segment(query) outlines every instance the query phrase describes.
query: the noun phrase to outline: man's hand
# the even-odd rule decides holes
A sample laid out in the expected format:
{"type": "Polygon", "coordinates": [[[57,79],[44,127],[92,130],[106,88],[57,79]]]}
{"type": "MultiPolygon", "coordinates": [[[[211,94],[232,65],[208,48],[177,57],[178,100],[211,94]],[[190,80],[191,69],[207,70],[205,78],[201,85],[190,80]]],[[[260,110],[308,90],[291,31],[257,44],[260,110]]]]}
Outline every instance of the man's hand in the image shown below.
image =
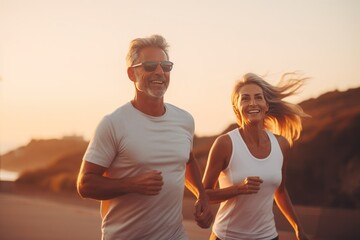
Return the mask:
{"type": "Polygon", "coordinates": [[[161,191],[163,183],[163,179],[161,175],[161,172],[157,171],[150,171],[152,172],[147,172],[143,174],[133,177],[132,181],[132,185],[134,189],[134,192],[145,195],[157,195],[161,191]]]}
{"type": "Polygon", "coordinates": [[[199,198],[195,203],[195,219],[197,223],[197,225],[201,227],[202,228],[208,228],[210,227],[213,220],[213,215],[208,204],[208,202],[207,198],[199,198]]]}

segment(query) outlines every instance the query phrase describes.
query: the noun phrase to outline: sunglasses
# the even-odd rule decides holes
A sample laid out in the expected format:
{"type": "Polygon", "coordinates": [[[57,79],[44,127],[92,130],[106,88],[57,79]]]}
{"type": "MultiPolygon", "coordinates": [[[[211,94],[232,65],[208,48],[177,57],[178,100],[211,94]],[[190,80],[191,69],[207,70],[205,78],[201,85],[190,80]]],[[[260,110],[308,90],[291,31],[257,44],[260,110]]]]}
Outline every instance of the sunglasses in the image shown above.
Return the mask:
{"type": "Polygon", "coordinates": [[[151,61],[147,61],[140,63],[130,66],[133,68],[137,67],[142,66],[144,67],[145,71],[150,72],[156,71],[155,70],[159,64],[164,72],[169,72],[171,71],[173,66],[173,62],[169,61],[163,61],[159,62],[151,61]]]}

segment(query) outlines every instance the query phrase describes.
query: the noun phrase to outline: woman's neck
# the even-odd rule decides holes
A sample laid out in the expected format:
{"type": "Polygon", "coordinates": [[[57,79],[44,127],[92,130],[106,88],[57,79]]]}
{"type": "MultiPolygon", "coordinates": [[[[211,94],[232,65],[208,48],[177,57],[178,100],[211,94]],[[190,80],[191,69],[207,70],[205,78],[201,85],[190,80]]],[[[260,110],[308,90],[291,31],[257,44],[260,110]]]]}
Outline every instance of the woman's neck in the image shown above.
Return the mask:
{"type": "Polygon", "coordinates": [[[268,140],[268,138],[265,129],[264,130],[263,126],[255,125],[246,125],[245,127],[240,129],[240,132],[243,138],[247,144],[249,144],[259,146],[268,140]]]}

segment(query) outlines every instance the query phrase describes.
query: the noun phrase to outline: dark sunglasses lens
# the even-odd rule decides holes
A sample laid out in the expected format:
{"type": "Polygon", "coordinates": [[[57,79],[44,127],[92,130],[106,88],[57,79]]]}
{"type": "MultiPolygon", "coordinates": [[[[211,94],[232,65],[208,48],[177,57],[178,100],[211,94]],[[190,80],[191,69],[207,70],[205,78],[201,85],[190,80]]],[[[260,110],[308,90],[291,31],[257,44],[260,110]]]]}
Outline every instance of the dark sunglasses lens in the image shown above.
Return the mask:
{"type": "MultiPolygon", "coordinates": [[[[151,72],[155,71],[159,63],[157,62],[145,62],[142,64],[146,72],[151,72]]],[[[159,64],[164,72],[170,72],[172,69],[173,63],[169,61],[164,61],[159,64]]]]}
{"type": "Polygon", "coordinates": [[[145,70],[146,71],[151,72],[155,70],[158,64],[157,62],[145,62],[144,61],[143,66],[145,70]]]}
{"type": "Polygon", "coordinates": [[[164,72],[170,72],[172,69],[173,63],[169,62],[163,62],[162,61],[161,66],[164,72]]]}

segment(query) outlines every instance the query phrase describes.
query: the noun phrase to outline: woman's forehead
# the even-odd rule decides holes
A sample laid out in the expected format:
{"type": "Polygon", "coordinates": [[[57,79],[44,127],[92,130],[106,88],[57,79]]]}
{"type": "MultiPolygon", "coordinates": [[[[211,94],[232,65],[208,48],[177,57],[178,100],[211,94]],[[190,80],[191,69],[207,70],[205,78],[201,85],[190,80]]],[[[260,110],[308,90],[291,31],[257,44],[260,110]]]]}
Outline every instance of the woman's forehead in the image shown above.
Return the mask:
{"type": "Polygon", "coordinates": [[[239,93],[240,95],[247,94],[263,94],[263,91],[261,87],[256,84],[246,84],[241,88],[239,89],[239,93]]]}

